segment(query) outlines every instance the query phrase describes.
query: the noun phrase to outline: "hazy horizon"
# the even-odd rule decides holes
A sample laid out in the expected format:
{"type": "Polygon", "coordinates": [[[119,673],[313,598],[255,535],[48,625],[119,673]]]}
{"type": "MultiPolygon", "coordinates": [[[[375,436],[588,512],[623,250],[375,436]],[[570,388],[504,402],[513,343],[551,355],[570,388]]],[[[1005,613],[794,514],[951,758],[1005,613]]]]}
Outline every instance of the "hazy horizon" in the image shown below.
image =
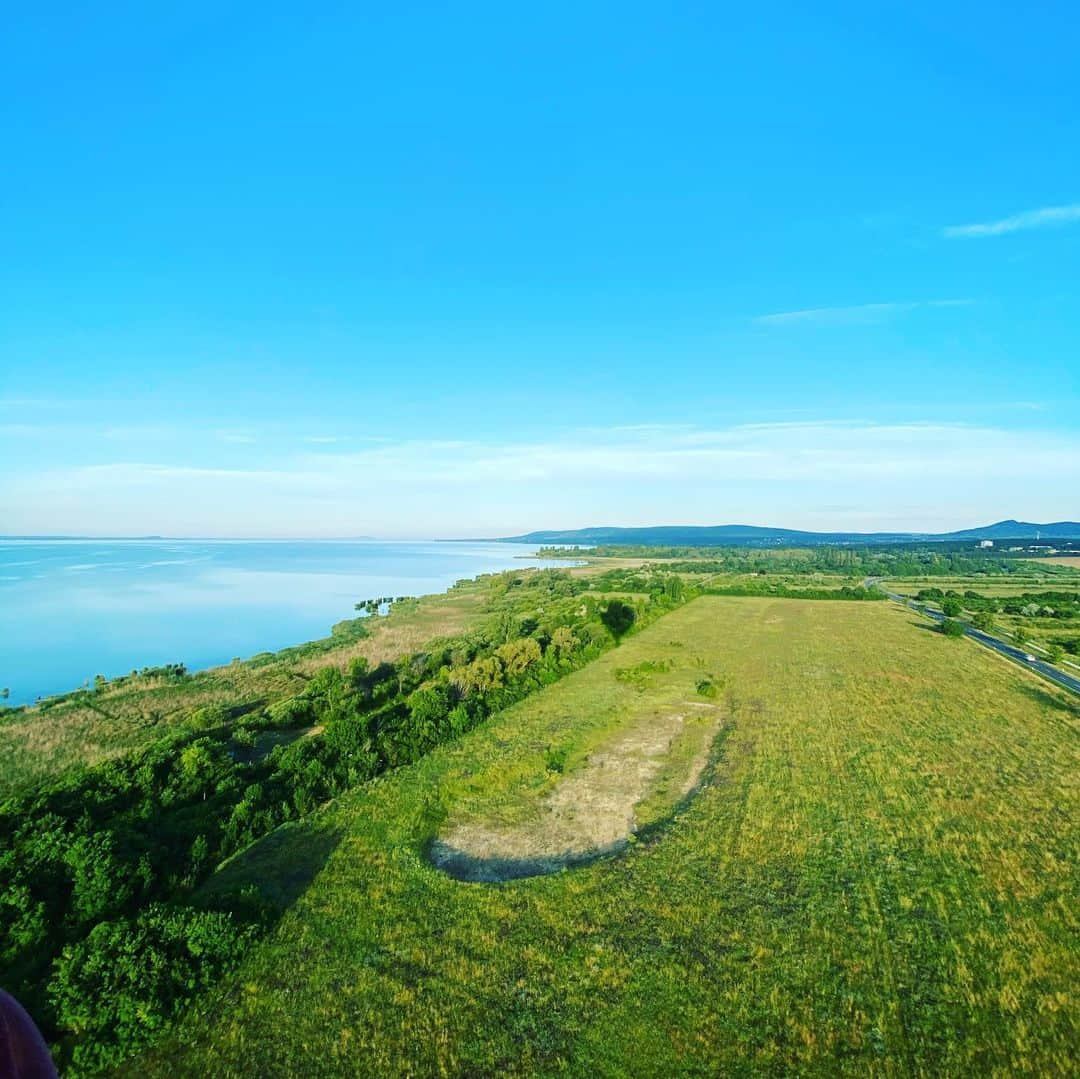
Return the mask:
{"type": "Polygon", "coordinates": [[[125,535],[100,533],[22,533],[0,533],[0,541],[57,541],[100,540],[123,541],[163,540],[181,542],[213,541],[218,542],[279,542],[302,541],[334,543],[408,543],[488,541],[513,539],[533,533],[574,531],[579,529],[679,527],[686,528],[745,527],[843,534],[886,532],[916,535],[932,535],[990,527],[1001,522],[1011,520],[1044,527],[1071,521],[1071,517],[1063,516],[1037,521],[1015,516],[998,516],[990,520],[960,525],[949,529],[935,529],[906,527],[886,529],[805,528],[787,523],[727,520],[701,521],[674,520],[670,521],[645,521],[632,523],[599,521],[570,525],[554,524],[538,525],[515,532],[506,531],[483,535],[368,534],[364,535],[254,534],[247,535],[130,533],[125,535]]]}

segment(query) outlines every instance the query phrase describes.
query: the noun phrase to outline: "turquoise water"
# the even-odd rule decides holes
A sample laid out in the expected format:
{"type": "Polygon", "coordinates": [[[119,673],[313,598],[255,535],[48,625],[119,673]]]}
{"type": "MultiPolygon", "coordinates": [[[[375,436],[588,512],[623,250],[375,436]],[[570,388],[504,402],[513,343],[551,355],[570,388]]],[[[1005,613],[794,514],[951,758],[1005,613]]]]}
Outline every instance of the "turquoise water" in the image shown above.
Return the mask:
{"type": "Polygon", "coordinates": [[[0,687],[9,687],[11,704],[28,703],[40,696],[71,690],[100,673],[110,678],[147,665],[181,662],[193,670],[328,635],[332,623],[355,615],[354,602],[380,596],[411,596],[443,591],[461,578],[541,563],[531,557],[537,548],[518,544],[348,541],[0,540],[0,687]]]}

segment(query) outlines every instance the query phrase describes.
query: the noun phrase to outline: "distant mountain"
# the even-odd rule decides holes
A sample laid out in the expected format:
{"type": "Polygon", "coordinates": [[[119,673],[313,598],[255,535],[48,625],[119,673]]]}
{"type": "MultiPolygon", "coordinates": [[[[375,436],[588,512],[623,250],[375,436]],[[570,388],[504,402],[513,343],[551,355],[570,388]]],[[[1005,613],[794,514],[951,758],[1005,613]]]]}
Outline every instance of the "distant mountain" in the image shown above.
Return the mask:
{"type": "Polygon", "coordinates": [[[941,539],[1030,539],[1034,538],[1055,539],[1076,538],[1080,537],[1080,522],[1055,522],[1042,524],[1012,520],[1005,520],[984,527],[959,531],[942,536],[941,539]]]}
{"type": "Polygon", "coordinates": [[[818,532],[744,525],[631,527],[595,527],[571,530],[544,530],[507,538],[503,541],[555,545],[583,544],[588,545],[611,544],[658,546],[755,546],[793,544],[811,545],[826,544],[867,544],[913,542],[944,542],[985,539],[998,540],[1013,539],[1022,540],[1080,538],[1080,522],[1057,522],[1042,524],[1006,520],[982,527],[947,533],[880,532],[870,533],[848,532],[818,532]]]}

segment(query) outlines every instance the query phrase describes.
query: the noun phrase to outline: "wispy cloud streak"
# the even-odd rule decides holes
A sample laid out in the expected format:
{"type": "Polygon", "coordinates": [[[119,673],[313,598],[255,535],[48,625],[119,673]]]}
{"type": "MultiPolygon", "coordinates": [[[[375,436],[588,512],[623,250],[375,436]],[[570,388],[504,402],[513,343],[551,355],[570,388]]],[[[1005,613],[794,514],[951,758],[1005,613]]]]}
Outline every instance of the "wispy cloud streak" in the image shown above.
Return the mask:
{"type": "Polygon", "coordinates": [[[883,302],[854,305],[805,309],[772,313],[756,317],[753,321],[757,325],[772,326],[802,323],[821,324],[853,324],[874,322],[886,317],[925,308],[957,307],[970,305],[972,301],[968,299],[942,299],[907,302],[883,302]]]}
{"type": "Polygon", "coordinates": [[[943,230],[945,238],[980,238],[1002,235],[1018,231],[1065,225],[1071,223],[1080,222],[1080,203],[1062,206],[1042,208],[1023,212],[995,221],[954,226],[949,226],[943,230]]]}

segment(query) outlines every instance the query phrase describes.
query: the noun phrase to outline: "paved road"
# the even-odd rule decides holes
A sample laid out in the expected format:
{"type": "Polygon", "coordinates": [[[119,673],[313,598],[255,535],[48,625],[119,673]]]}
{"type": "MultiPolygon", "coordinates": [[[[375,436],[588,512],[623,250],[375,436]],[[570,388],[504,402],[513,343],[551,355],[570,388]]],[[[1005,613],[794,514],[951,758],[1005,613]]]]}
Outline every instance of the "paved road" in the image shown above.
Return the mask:
{"type": "MultiPolygon", "coordinates": [[[[1028,659],[1029,654],[1023,649],[977,629],[964,623],[965,634],[981,644],[1018,663],[1022,666],[1075,693],[1080,694],[1080,678],[1072,676],[1037,658],[1028,659]]],[[[938,622],[945,621],[946,615],[926,607],[904,596],[882,589],[889,598],[910,608],[938,622]]],[[[880,579],[868,578],[863,585],[867,587],[876,586],[881,589],[880,579]]]]}

